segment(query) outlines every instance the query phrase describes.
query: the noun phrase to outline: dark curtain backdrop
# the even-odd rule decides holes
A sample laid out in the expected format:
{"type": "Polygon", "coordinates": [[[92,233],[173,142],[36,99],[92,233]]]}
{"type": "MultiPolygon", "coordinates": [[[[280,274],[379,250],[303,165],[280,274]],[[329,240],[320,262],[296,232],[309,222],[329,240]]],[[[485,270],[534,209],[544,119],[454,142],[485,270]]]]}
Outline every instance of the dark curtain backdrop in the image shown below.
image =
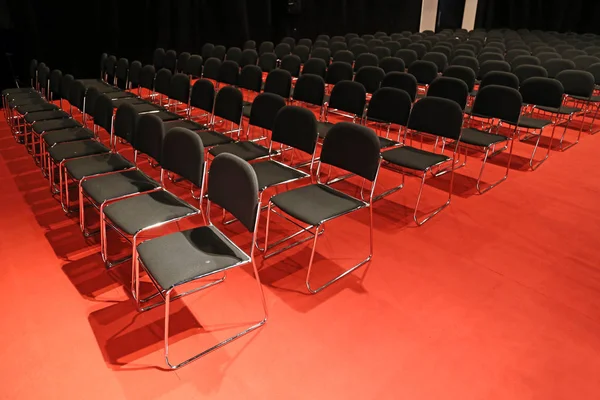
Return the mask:
{"type": "Polygon", "coordinates": [[[288,14],[287,0],[62,0],[58,1],[36,0],[0,0],[2,60],[0,66],[6,62],[5,52],[11,53],[15,71],[23,81],[27,79],[26,66],[32,57],[45,62],[52,68],[58,68],[77,77],[95,77],[99,72],[99,56],[103,52],[145,63],[150,62],[155,47],[197,53],[205,42],[240,47],[247,39],[277,41],[285,35],[314,38],[318,33],[343,34],[348,32],[367,33],[383,30],[389,33],[404,30],[418,30],[419,26],[422,0],[302,0],[302,13],[295,15],[288,14]]]}
{"type": "Polygon", "coordinates": [[[547,30],[563,32],[568,31],[583,33],[589,32],[600,33],[600,0],[479,0],[476,18],[476,27],[489,29],[496,28],[506,28],[517,29],[521,28],[547,30]]]}

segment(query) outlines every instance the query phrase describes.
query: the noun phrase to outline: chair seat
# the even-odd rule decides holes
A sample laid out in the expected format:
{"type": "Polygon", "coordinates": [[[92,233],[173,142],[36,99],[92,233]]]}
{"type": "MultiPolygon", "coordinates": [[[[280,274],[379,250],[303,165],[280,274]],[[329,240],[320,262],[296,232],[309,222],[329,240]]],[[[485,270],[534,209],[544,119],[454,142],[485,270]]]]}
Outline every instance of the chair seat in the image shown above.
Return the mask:
{"type": "Polygon", "coordinates": [[[486,132],[471,128],[466,128],[462,130],[460,142],[465,143],[471,145],[482,147],[488,147],[494,144],[506,141],[509,139],[505,136],[486,132]]]}
{"type": "Polygon", "coordinates": [[[160,287],[168,289],[183,283],[250,261],[250,257],[243,252],[214,226],[204,226],[197,228],[175,233],[146,241],[138,246],[138,254],[146,269],[160,287]]]}
{"type": "Polygon", "coordinates": [[[9,102],[9,107],[13,109],[19,106],[25,105],[38,104],[43,104],[47,103],[46,99],[45,99],[38,94],[29,94],[22,96],[18,95],[12,96],[14,97],[8,96],[7,98],[8,104],[9,102]]]}
{"type": "Polygon", "coordinates": [[[32,112],[47,111],[54,110],[58,110],[58,106],[54,104],[43,102],[45,103],[33,104],[21,105],[16,107],[16,110],[19,114],[23,115],[32,112]]]}
{"type": "Polygon", "coordinates": [[[325,185],[319,184],[312,184],[287,191],[272,197],[271,200],[276,206],[291,216],[302,222],[315,226],[320,224],[325,221],[348,213],[364,207],[366,203],[352,197],[325,185]]]}
{"type": "Polygon", "coordinates": [[[124,232],[130,235],[133,235],[144,228],[160,223],[166,222],[197,213],[197,210],[182,200],[170,193],[164,190],[158,191],[131,197],[108,205],[104,210],[105,216],[109,218],[112,222],[124,232]]]}
{"type": "Polygon", "coordinates": [[[136,112],[141,113],[146,113],[154,111],[161,110],[161,107],[155,104],[149,103],[145,101],[141,100],[144,102],[133,104],[132,105],[136,112]]]}
{"type": "Polygon", "coordinates": [[[2,90],[2,96],[6,96],[19,93],[36,93],[35,89],[30,87],[25,87],[27,88],[9,88],[2,90]]]}
{"type": "Polygon", "coordinates": [[[580,108],[572,107],[561,105],[561,107],[559,108],[542,106],[538,106],[535,108],[545,111],[558,114],[569,115],[580,112],[581,110],[580,108]]]}
{"type": "Polygon", "coordinates": [[[250,118],[251,113],[252,105],[253,104],[249,103],[244,105],[242,112],[243,110],[243,116],[247,118],[250,118]]]}
{"type": "Polygon", "coordinates": [[[80,141],[75,141],[56,144],[57,145],[51,147],[48,151],[49,156],[56,162],[60,162],[64,160],[80,157],[110,152],[109,149],[101,143],[94,140],[82,140],[80,141]]]}
{"type": "MultiPolygon", "coordinates": [[[[113,108],[117,108],[122,104],[126,102],[129,104],[134,105],[134,106],[140,104],[148,104],[146,101],[138,97],[133,96],[131,97],[123,97],[112,99],[113,108]]],[[[155,106],[158,107],[160,106],[155,106]]]]}
{"type": "Polygon", "coordinates": [[[552,124],[552,121],[543,119],[529,117],[527,116],[521,116],[519,119],[518,126],[530,129],[541,129],[547,126],[552,124]]]}
{"type": "Polygon", "coordinates": [[[206,130],[209,128],[206,126],[193,121],[182,119],[178,119],[180,120],[166,121],[164,124],[165,130],[167,131],[173,128],[178,127],[189,129],[195,131],[206,130]]]}
{"type": "Polygon", "coordinates": [[[263,157],[269,156],[269,150],[255,142],[247,141],[242,141],[233,143],[225,144],[213,147],[209,151],[210,155],[216,156],[222,153],[231,153],[247,161],[249,161],[263,157]]]}
{"type": "Polygon", "coordinates": [[[69,118],[70,116],[69,114],[61,110],[46,110],[48,111],[29,112],[24,118],[26,122],[30,124],[34,123],[38,121],[42,121],[58,119],[65,118],[69,118]]]}
{"type": "Polygon", "coordinates": [[[119,91],[120,89],[110,85],[104,81],[99,79],[79,79],[79,81],[83,83],[86,88],[90,88],[93,87],[100,90],[100,89],[104,89],[109,88],[113,90],[111,91],[119,91]]]}
{"type": "Polygon", "coordinates": [[[106,153],[80,159],[69,160],[65,163],[65,167],[72,178],[79,180],[87,176],[122,170],[134,167],[134,164],[120,155],[115,153],[106,153]]]}
{"type": "Polygon", "coordinates": [[[166,110],[161,109],[156,112],[153,112],[152,115],[154,115],[161,119],[163,121],[171,121],[181,119],[181,117],[177,114],[166,111],[166,110]]]}
{"type": "Polygon", "coordinates": [[[68,118],[64,118],[62,119],[51,120],[45,121],[35,122],[32,126],[33,132],[40,134],[44,132],[62,129],[81,127],[81,124],[74,119],[68,118]]]}
{"type": "Polygon", "coordinates": [[[118,90],[118,91],[104,93],[104,95],[111,99],[112,100],[125,98],[129,98],[129,97],[133,98],[137,97],[132,93],[118,90]]]}
{"type": "Polygon", "coordinates": [[[600,102],[600,96],[598,95],[594,95],[588,98],[589,97],[577,96],[573,95],[569,97],[571,97],[574,99],[584,101],[596,102],[600,102]]]}
{"type": "Polygon", "coordinates": [[[262,191],[269,187],[310,176],[308,174],[278,162],[271,160],[250,164],[256,173],[258,181],[259,190],[262,191]]]}
{"type": "Polygon", "coordinates": [[[419,171],[426,171],[432,167],[450,159],[448,156],[442,154],[438,154],[423,150],[408,146],[401,146],[388,151],[382,152],[382,158],[389,163],[406,168],[419,171]]]}
{"type": "Polygon", "coordinates": [[[82,183],[82,187],[86,194],[98,204],[101,204],[107,200],[114,199],[128,195],[148,191],[160,187],[159,183],[153,180],[139,170],[131,170],[92,178],[87,180],[82,183]]]}
{"type": "Polygon", "coordinates": [[[204,130],[200,131],[197,131],[197,133],[200,137],[202,141],[205,148],[214,146],[221,145],[233,142],[233,139],[221,133],[211,130],[204,130]]]}
{"type": "Polygon", "coordinates": [[[380,143],[380,148],[383,149],[391,147],[398,145],[398,142],[395,141],[381,136],[378,136],[378,139],[380,143]]]}
{"type": "Polygon", "coordinates": [[[93,139],[94,135],[92,131],[86,128],[80,127],[51,131],[43,135],[43,139],[47,146],[50,147],[58,143],[89,139],[93,139]]]}
{"type": "Polygon", "coordinates": [[[334,125],[333,123],[328,122],[318,121],[317,123],[317,127],[318,133],[320,138],[324,139],[329,131],[334,125]]]}

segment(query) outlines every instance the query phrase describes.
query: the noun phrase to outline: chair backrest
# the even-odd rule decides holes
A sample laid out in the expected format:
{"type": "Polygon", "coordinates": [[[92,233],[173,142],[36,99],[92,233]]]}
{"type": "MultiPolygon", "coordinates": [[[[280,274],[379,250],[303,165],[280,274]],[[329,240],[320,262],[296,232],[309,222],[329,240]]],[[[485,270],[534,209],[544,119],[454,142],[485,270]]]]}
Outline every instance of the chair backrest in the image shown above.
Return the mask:
{"type": "Polygon", "coordinates": [[[129,86],[132,88],[136,88],[140,87],[141,78],[141,74],[143,66],[142,66],[141,62],[136,60],[131,63],[129,71],[129,86]]]}
{"type": "Polygon", "coordinates": [[[280,109],[275,117],[272,129],[272,141],[295,148],[311,155],[314,153],[318,139],[317,120],[314,113],[307,109],[302,107],[292,106],[285,106],[280,109]]]}
{"type": "Polygon", "coordinates": [[[485,75],[481,82],[480,89],[488,85],[496,85],[508,87],[518,89],[519,85],[519,81],[517,76],[512,73],[508,72],[498,71],[491,71],[485,75]]]}
{"type": "Polygon", "coordinates": [[[187,63],[184,72],[192,77],[197,78],[202,76],[203,62],[203,58],[199,55],[194,54],[190,58],[187,63]]]}
{"type": "Polygon", "coordinates": [[[504,54],[504,50],[500,48],[494,47],[484,47],[479,54],[492,53],[500,54],[504,54]]]}
{"type": "Polygon", "coordinates": [[[312,47],[313,49],[322,48],[328,48],[329,46],[328,40],[321,40],[317,39],[314,43],[312,47]]]}
{"type": "Polygon", "coordinates": [[[440,53],[444,54],[448,60],[449,59],[450,59],[452,55],[452,49],[449,47],[441,45],[437,45],[433,47],[432,46],[431,52],[440,53]]]}
{"type": "Polygon", "coordinates": [[[391,55],[395,55],[396,52],[402,48],[402,47],[399,42],[392,40],[394,41],[389,41],[385,43],[384,44],[383,46],[389,49],[391,55]]]}
{"type": "Polygon", "coordinates": [[[386,73],[397,71],[400,72],[404,72],[406,68],[404,61],[400,58],[396,57],[386,57],[379,61],[379,67],[384,70],[385,74],[386,73]]]}
{"type": "Polygon", "coordinates": [[[373,94],[369,103],[366,116],[370,119],[396,124],[402,126],[406,126],[409,117],[412,104],[412,100],[409,94],[405,91],[400,89],[389,87],[382,87],[373,94]]]}
{"type": "Polygon", "coordinates": [[[250,49],[255,50],[256,48],[256,41],[252,40],[248,40],[244,43],[243,48],[245,50],[250,49]]]}
{"type": "Polygon", "coordinates": [[[431,83],[427,92],[427,97],[437,97],[444,98],[455,101],[463,110],[466,106],[466,104],[469,93],[469,89],[466,83],[460,79],[442,76],[437,78],[431,83]]]}
{"type": "Polygon", "coordinates": [[[186,104],[190,101],[190,93],[191,89],[190,84],[190,80],[188,75],[181,73],[176,73],[171,79],[168,93],[168,97],[186,104]]]}
{"type": "Polygon", "coordinates": [[[513,49],[506,52],[505,59],[507,62],[512,64],[512,61],[516,58],[520,56],[530,56],[531,54],[529,50],[519,49],[513,49]]]}
{"type": "Polygon", "coordinates": [[[390,57],[392,53],[391,52],[387,47],[380,46],[378,47],[377,47],[372,51],[374,55],[378,58],[379,61],[386,57],[390,57]]]}
{"type": "Polygon", "coordinates": [[[364,126],[347,122],[339,122],[330,129],[324,140],[320,156],[320,162],[334,166],[355,174],[372,182],[376,179],[378,173],[380,161],[380,143],[376,135],[373,130],[364,126]]]}
{"type": "Polygon", "coordinates": [[[436,64],[430,61],[421,60],[417,60],[408,67],[408,73],[412,74],[417,80],[418,84],[428,84],[432,82],[438,75],[438,69],[436,64]]]}
{"type": "Polygon", "coordinates": [[[416,78],[412,75],[408,73],[400,72],[393,72],[386,74],[382,82],[381,87],[391,87],[399,89],[406,91],[409,95],[413,103],[415,101],[418,84],[416,78]]]}
{"type": "Polygon", "coordinates": [[[354,81],[360,83],[364,86],[367,93],[373,93],[379,88],[384,77],[385,73],[383,69],[376,66],[366,66],[359,69],[355,76],[354,81]]]}
{"type": "Polygon", "coordinates": [[[600,58],[593,56],[586,55],[582,55],[576,57],[572,59],[575,64],[575,68],[581,70],[585,70],[591,65],[598,63],[600,63],[600,58]]]}
{"type": "Polygon", "coordinates": [[[319,58],[323,60],[328,66],[331,60],[331,53],[330,49],[326,48],[314,48],[312,49],[310,57],[313,58],[319,58]]]}
{"type": "Polygon", "coordinates": [[[561,53],[561,55],[566,59],[573,59],[578,56],[584,55],[588,55],[587,54],[585,51],[577,49],[568,49],[561,53]]]}
{"type": "Polygon", "coordinates": [[[156,73],[155,84],[155,91],[159,93],[164,95],[168,95],[171,81],[172,77],[172,72],[168,69],[164,68],[160,70],[156,73]]]}
{"type": "Polygon", "coordinates": [[[233,61],[238,64],[240,64],[242,55],[242,50],[238,47],[232,47],[227,50],[226,56],[226,60],[233,61]]]}
{"type": "Polygon", "coordinates": [[[268,73],[276,69],[277,61],[277,56],[273,53],[265,53],[261,54],[258,60],[258,65],[261,69],[263,72],[267,72],[268,73]]]}
{"type": "Polygon", "coordinates": [[[441,53],[433,52],[427,52],[422,58],[423,61],[428,61],[432,62],[436,65],[439,72],[443,72],[447,66],[448,64],[448,60],[445,54],[441,53]]]}
{"type": "Polygon", "coordinates": [[[591,65],[586,69],[586,71],[591,73],[594,76],[595,84],[598,85],[600,84],[600,63],[596,63],[591,65]]]}
{"type": "Polygon", "coordinates": [[[343,51],[347,51],[348,49],[348,47],[346,43],[344,42],[333,42],[329,47],[329,48],[331,51],[332,56],[335,56],[338,52],[343,51]]]}
{"type": "Polygon", "coordinates": [[[491,61],[486,61],[480,65],[478,76],[479,79],[483,79],[488,73],[493,72],[511,72],[511,67],[509,63],[505,61],[493,61],[489,60],[491,61]]]}
{"type": "Polygon", "coordinates": [[[57,99],[60,97],[61,91],[60,92],[61,83],[63,75],[61,71],[57,69],[54,69],[50,74],[49,78],[49,82],[50,94],[54,97],[52,98],[57,99]]]}
{"type": "Polygon", "coordinates": [[[60,97],[64,99],[69,99],[69,97],[71,86],[74,82],[75,80],[72,74],[66,74],[62,77],[60,85],[60,97]]]}
{"type": "Polygon", "coordinates": [[[276,94],[267,92],[257,95],[252,104],[249,122],[250,125],[272,131],[276,115],[281,108],[285,107],[286,103],[282,97],[276,94]]]}
{"type": "Polygon", "coordinates": [[[163,143],[165,136],[164,122],[157,116],[150,113],[148,114],[143,114],[138,117],[133,139],[132,144],[133,147],[140,152],[149,156],[160,164],[162,160],[161,161],[163,143]]]}
{"type": "Polygon", "coordinates": [[[113,105],[112,100],[107,96],[102,94],[96,99],[91,116],[92,115],[94,119],[94,124],[103,128],[108,132],[111,132],[113,113],[113,105]]]}
{"type": "Polygon", "coordinates": [[[126,89],[126,85],[128,81],[129,66],[129,62],[127,58],[120,58],[116,65],[116,70],[115,74],[117,81],[117,86],[122,89],[126,89]]]}
{"type": "Polygon", "coordinates": [[[516,68],[515,68],[513,72],[518,78],[520,83],[522,83],[526,80],[532,77],[547,77],[548,74],[545,68],[541,66],[531,65],[522,65],[516,68]]]}
{"type": "Polygon", "coordinates": [[[218,71],[217,80],[218,82],[230,85],[237,85],[239,78],[240,70],[239,66],[235,61],[231,60],[226,60],[221,63],[218,71]]]}
{"type": "Polygon", "coordinates": [[[300,57],[296,55],[292,54],[288,54],[281,59],[280,68],[287,71],[294,77],[298,77],[300,73],[301,64],[302,64],[300,57]]]}
{"type": "Polygon", "coordinates": [[[225,57],[226,53],[226,47],[222,45],[218,45],[216,46],[215,46],[211,54],[211,57],[219,59],[221,61],[223,61],[225,57]]]}
{"type": "Polygon", "coordinates": [[[292,81],[292,77],[290,73],[286,70],[276,69],[268,74],[265,81],[264,92],[274,93],[284,98],[289,98],[290,94],[292,81]]]}
{"type": "Polygon", "coordinates": [[[242,53],[239,64],[242,68],[248,65],[256,65],[258,61],[258,53],[253,49],[245,49],[242,53]]]}
{"type": "Polygon", "coordinates": [[[299,77],[294,88],[293,98],[295,101],[299,101],[321,107],[323,103],[325,92],[325,81],[321,76],[307,73],[299,77]]]}
{"type": "Polygon", "coordinates": [[[519,90],[522,97],[523,103],[531,105],[547,107],[559,108],[563,102],[564,88],[561,82],[555,79],[543,77],[532,77],[521,83],[519,90]]]}
{"type": "Polygon", "coordinates": [[[364,86],[358,82],[348,81],[341,81],[334,86],[331,93],[329,103],[329,108],[336,109],[350,113],[360,117],[362,116],[366,102],[366,91],[364,86]]]}
{"type": "Polygon", "coordinates": [[[115,56],[114,55],[110,55],[107,59],[105,64],[106,68],[106,73],[108,82],[112,84],[114,80],[116,69],[117,60],[115,56]]]}
{"type": "Polygon", "coordinates": [[[533,56],[528,56],[522,55],[524,56],[519,56],[513,59],[511,63],[511,67],[513,71],[518,67],[522,65],[540,65],[541,63],[539,59],[537,57],[533,56]]]}
{"type": "Polygon", "coordinates": [[[166,54],[164,49],[162,48],[156,48],[153,54],[153,64],[155,69],[158,70],[162,69],[164,66],[164,62],[165,56],[166,54]]]}
{"type": "Polygon", "coordinates": [[[168,69],[169,70],[173,73],[175,73],[176,69],[177,59],[177,53],[173,50],[169,50],[165,53],[164,64],[164,68],[168,69]]]}
{"type": "Polygon", "coordinates": [[[395,55],[395,57],[400,58],[403,60],[407,68],[413,63],[419,59],[418,55],[414,50],[408,49],[402,49],[398,51],[397,51],[395,55]]]}
{"type": "Polygon", "coordinates": [[[282,59],[285,55],[291,54],[291,46],[287,43],[279,43],[276,47],[275,45],[274,51],[273,51],[276,55],[278,59],[282,59]]]}
{"type": "Polygon", "coordinates": [[[134,132],[135,132],[139,115],[132,104],[128,102],[123,102],[117,109],[114,116],[113,127],[113,134],[130,143],[132,143],[134,139],[134,132]]]}
{"type": "Polygon", "coordinates": [[[355,61],[354,67],[354,71],[357,71],[364,67],[369,66],[374,66],[374,67],[378,66],[379,62],[379,61],[376,55],[369,53],[358,55],[355,61]]]}
{"type": "Polygon", "coordinates": [[[215,46],[211,43],[205,43],[202,47],[201,52],[201,57],[204,59],[202,60],[206,60],[211,57],[215,46]]]}
{"type": "Polygon", "coordinates": [[[595,81],[594,77],[590,72],[575,70],[566,70],[557,74],[555,78],[563,84],[565,94],[570,95],[588,98],[592,95],[594,88],[595,81]]]}
{"type": "Polygon", "coordinates": [[[154,65],[145,65],[142,69],[140,75],[140,87],[150,90],[154,90],[154,84],[156,75],[156,71],[154,65]]]}
{"type": "Polygon", "coordinates": [[[463,110],[455,101],[443,98],[435,97],[425,97],[414,104],[409,119],[407,127],[412,130],[437,136],[458,140],[460,136],[463,119],[463,110]]]}
{"type": "Polygon", "coordinates": [[[85,93],[84,112],[89,115],[92,115],[94,111],[96,102],[101,95],[100,91],[95,87],[89,87],[85,93]]]}
{"type": "Polygon", "coordinates": [[[483,53],[485,54],[480,54],[477,58],[480,65],[484,62],[493,60],[494,61],[503,61],[505,60],[504,55],[496,53],[483,53]]]}
{"type": "Polygon", "coordinates": [[[238,84],[240,88],[248,90],[255,92],[260,92],[262,88],[262,72],[261,68],[256,65],[247,65],[243,67],[239,77],[238,84]]]}
{"type": "Polygon", "coordinates": [[[219,58],[211,57],[205,60],[203,72],[203,78],[215,80],[218,80],[219,72],[222,62],[219,58]]]}
{"type": "Polygon", "coordinates": [[[542,65],[547,61],[553,59],[562,59],[561,55],[555,52],[544,52],[536,54],[542,65]]]}
{"type": "Polygon", "coordinates": [[[177,72],[183,73],[187,73],[187,64],[190,58],[191,58],[191,54],[188,52],[183,52],[181,53],[180,53],[177,59],[177,72]]]}
{"type": "Polygon", "coordinates": [[[382,47],[384,42],[378,39],[371,39],[373,40],[369,40],[366,44],[369,49],[370,52],[374,52],[374,49],[378,47],[382,47]]]}
{"type": "Polygon", "coordinates": [[[84,84],[80,81],[75,81],[71,84],[68,99],[69,103],[74,107],[80,111],[84,111],[84,104],[86,89],[84,84]]]}
{"type": "Polygon", "coordinates": [[[316,58],[310,59],[304,64],[302,71],[302,75],[307,74],[312,74],[320,76],[324,79],[326,75],[327,71],[327,66],[323,60],[316,58]]]}
{"type": "Polygon", "coordinates": [[[332,62],[345,62],[351,65],[354,63],[354,55],[351,51],[345,50],[344,50],[337,52],[333,57],[332,62]]]}
{"type": "Polygon", "coordinates": [[[298,57],[299,58],[301,63],[303,64],[309,59],[310,55],[310,48],[304,45],[298,45],[294,47],[293,52],[292,54],[298,57]]]}
{"type": "Polygon", "coordinates": [[[224,86],[217,94],[214,106],[214,115],[227,120],[236,124],[240,124],[243,110],[243,96],[240,90],[232,86],[224,86]]]}
{"type": "Polygon", "coordinates": [[[284,43],[286,44],[292,49],[294,48],[296,44],[296,40],[292,37],[288,37],[290,36],[282,38],[282,39],[280,43],[284,43]]]}
{"type": "Polygon", "coordinates": [[[552,59],[543,63],[542,65],[548,73],[548,77],[555,78],[558,73],[565,70],[575,69],[575,64],[572,60],[564,59],[552,59]]]}
{"type": "Polygon", "coordinates": [[[199,135],[195,132],[185,128],[180,127],[176,127],[171,129],[167,132],[163,141],[163,146],[161,156],[161,167],[178,175],[192,183],[197,187],[203,188],[204,167],[204,147],[199,135]]]}
{"type": "Polygon", "coordinates": [[[223,153],[216,156],[212,162],[208,176],[208,186],[207,191],[209,201],[218,205],[238,219],[249,232],[254,232],[258,221],[257,217],[259,212],[258,195],[259,191],[257,175],[249,163],[230,153],[223,153]]]}
{"type": "Polygon", "coordinates": [[[312,46],[312,40],[308,38],[302,38],[298,41],[297,46],[305,46],[310,49],[312,46]]]}
{"type": "Polygon", "coordinates": [[[461,56],[457,56],[452,60],[451,65],[456,66],[462,66],[470,68],[474,71],[475,75],[479,72],[480,68],[479,61],[474,57],[461,56]]]}
{"type": "Polygon", "coordinates": [[[418,56],[418,59],[420,59],[426,54],[427,50],[426,46],[424,44],[420,43],[411,43],[411,44],[407,46],[407,49],[415,51],[418,56]]]}
{"type": "Polygon", "coordinates": [[[215,90],[214,86],[212,82],[206,79],[198,79],[194,84],[192,88],[190,100],[190,105],[197,108],[201,109],[205,111],[212,112],[214,103],[215,95],[215,90]]]}
{"type": "Polygon", "coordinates": [[[517,89],[505,86],[495,85],[488,85],[479,90],[472,109],[472,115],[492,118],[496,118],[514,125],[518,123],[523,102],[522,97],[517,89]]]}
{"type": "Polygon", "coordinates": [[[359,55],[364,54],[369,52],[369,49],[367,45],[363,44],[357,44],[355,45],[354,45],[349,49],[354,55],[356,59],[359,55]]]}
{"type": "Polygon", "coordinates": [[[466,83],[469,92],[473,91],[476,79],[476,74],[473,69],[466,66],[456,65],[451,65],[444,71],[443,76],[448,77],[456,78],[461,80],[466,83]]]}

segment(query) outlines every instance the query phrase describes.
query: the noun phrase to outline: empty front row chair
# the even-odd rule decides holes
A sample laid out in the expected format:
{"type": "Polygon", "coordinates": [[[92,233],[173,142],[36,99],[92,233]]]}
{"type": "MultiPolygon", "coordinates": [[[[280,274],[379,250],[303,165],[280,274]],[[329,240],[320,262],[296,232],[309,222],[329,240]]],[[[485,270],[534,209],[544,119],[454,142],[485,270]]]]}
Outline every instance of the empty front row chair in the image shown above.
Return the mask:
{"type": "MultiPolygon", "coordinates": [[[[269,202],[266,231],[265,244],[267,249],[272,214],[285,214],[298,221],[298,225],[305,225],[300,232],[309,234],[313,242],[305,283],[308,290],[313,294],[318,292],[370,261],[373,255],[373,224],[372,201],[380,164],[380,152],[379,141],[372,130],[364,126],[343,122],[332,127],[324,141],[316,173],[317,183],[301,187],[273,196],[269,202]],[[369,208],[370,230],[369,256],[349,269],[316,288],[311,283],[311,276],[318,237],[321,235],[325,224],[334,219],[365,208],[369,208]],[[321,171],[326,169],[322,164],[327,164],[363,178],[365,183],[361,188],[361,198],[369,200],[365,201],[349,195],[321,181],[321,171]],[[370,188],[366,188],[366,181],[370,182],[370,188]]],[[[284,244],[286,240],[281,240],[276,244],[284,244]]],[[[276,254],[286,249],[283,249],[270,254],[276,254]]],[[[303,239],[291,246],[307,240],[303,239]]],[[[290,239],[297,235],[293,235],[285,239],[290,239]]]]}
{"type": "Polygon", "coordinates": [[[402,182],[399,186],[391,189],[379,195],[378,199],[402,188],[404,184],[404,175],[407,173],[415,175],[421,178],[421,183],[413,215],[413,219],[417,225],[422,225],[449,205],[451,200],[455,164],[457,159],[457,149],[460,137],[463,120],[463,111],[457,103],[447,99],[427,96],[414,104],[402,142],[406,143],[408,131],[445,140],[445,144],[440,152],[430,151],[405,145],[382,152],[382,157],[384,164],[401,170],[402,182]],[[444,204],[423,217],[419,218],[419,207],[427,175],[438,176],[447,172],[451,174],[447,200],[444,204]],[[449,151],[452,155],[444,154],[445,150],[449,151]]]}
{"type": "Polygon", "coordinates": [[[479,90],[469,119],[469,123],[475,120],[482,120],[488,123],[489,128],[485,131],[469,127],[463,130],[460,140],[461,145],[468,149],[473,149],[484,152],[484,156],[476,185],[478,193],[483,194],[507,179],[510,168],[515,134],[518,128],[518,123],[522,105],[522,97],[517,89],[496,85],[488,85],[479,90]],[[507,149],[509,149],[505,174],[502,178],[482,189],[482,179],[484,170],[489,158],[494,156],[507,149]],[[514,132],[506,136],[497,132],[502,125],[507,125],[514,132]],[[496,147],[503,144],[503,148],[497,149],[496,147]]]}

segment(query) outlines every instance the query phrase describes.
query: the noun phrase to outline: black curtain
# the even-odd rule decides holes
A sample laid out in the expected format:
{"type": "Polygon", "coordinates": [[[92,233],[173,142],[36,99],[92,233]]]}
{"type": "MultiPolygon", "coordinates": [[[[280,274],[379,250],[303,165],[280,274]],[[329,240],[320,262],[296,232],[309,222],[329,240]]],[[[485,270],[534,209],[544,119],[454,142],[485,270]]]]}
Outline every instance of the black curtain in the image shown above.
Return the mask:
{"type": "Polygon", "coordinates": [[[493,29],[498,28],[506,28],[517,29],[522,28],[564,32],[569,31],[583,33],[587,32],[600,33],[600,25],[598,21],[600,17],[600,1],[596,0],[479,0],[477,10],[475,26],[479,28],[493,29]]]}

